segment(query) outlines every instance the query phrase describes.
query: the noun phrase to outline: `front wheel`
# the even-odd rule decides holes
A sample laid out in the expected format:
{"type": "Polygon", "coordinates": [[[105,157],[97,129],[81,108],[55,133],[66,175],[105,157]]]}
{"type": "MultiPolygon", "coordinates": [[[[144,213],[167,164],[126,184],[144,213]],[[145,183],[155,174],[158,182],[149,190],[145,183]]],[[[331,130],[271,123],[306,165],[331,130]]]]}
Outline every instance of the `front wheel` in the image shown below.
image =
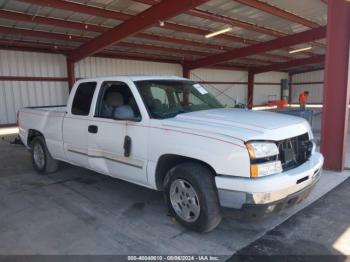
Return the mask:
{"type": "Polygon", "coordinates": [[[58,168],[58,161],[53,158],[52,157],[49,152],[46,145],[44,138],[42,136],[38,136],[33,139],[31,143],[31,147],[32,163],[34,168],[38,173],[45,174],[51,173],[55,172],[58,168]]]}
{"type": "Polygon", "coordinates": [[[167,205],[171,213],[176,219],[181,224],[187,228],[199,232],[207,232],[213,230],[221,221],[222,216],[221,215],[217,191],[215,184],[214,177],[210,170],[205,166],[195,162],[187,162],[178,165],[171,169],[166,176],[164,183],[165,195],[167,205]]]}

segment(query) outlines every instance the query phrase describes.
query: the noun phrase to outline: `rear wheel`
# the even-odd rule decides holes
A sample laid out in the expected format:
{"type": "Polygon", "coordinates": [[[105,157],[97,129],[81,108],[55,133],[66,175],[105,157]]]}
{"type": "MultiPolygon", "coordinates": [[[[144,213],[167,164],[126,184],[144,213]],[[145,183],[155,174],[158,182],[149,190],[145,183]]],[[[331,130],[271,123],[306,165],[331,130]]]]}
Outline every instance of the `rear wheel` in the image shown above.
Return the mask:
{"type": "Polygon", "coordinates": [[[192,230],[200,232],[207,232],[215,228],[221,221],[221,215],[218,197],[213,174],[211,172],[207,167],[195,162],[186,162],[178,165],[171,169],[166,176],[164,183],[166,203],[171,213],[180,224],[192,230]]]}
{"type": "Polygon", "coordinates": [[[58,170],[58,161],[53,158],[52,157],[49,152],[46,145],[44,138],[41,136],[37,136],[32,140],[31,145],[31,151],[33,168],[39,173],[44,174],[52,173],[58,170]]]}

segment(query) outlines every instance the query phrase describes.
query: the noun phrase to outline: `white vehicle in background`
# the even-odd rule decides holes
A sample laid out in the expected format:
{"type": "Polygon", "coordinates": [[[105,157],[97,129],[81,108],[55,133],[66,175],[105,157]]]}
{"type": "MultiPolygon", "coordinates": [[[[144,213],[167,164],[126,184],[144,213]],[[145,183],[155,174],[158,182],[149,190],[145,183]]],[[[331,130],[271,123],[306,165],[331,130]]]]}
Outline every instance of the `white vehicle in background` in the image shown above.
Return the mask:
{"type": "Polygon", "coordinates": [[[223,211],[232,210],[250,217],[260,217],[268,213],[275,212],[298,203],[306,197],[318,180],[323,163],[323,156],[315,150],[315,145],[309,124],[304,119],[275,113],[225,108],[201,85],[187,79],[176,77],[119,76],[79,80],[73,87],[66,106],[54,107],[22,108],[19,113],[20,137],[27,148],[31,151],[34,168],[40,173],[48,173],[56,171],[60,160],[156,190],[163,190],[169,210],[179,223],[190,229],[202,232],[212,230],[220,223],[223,211]]]}

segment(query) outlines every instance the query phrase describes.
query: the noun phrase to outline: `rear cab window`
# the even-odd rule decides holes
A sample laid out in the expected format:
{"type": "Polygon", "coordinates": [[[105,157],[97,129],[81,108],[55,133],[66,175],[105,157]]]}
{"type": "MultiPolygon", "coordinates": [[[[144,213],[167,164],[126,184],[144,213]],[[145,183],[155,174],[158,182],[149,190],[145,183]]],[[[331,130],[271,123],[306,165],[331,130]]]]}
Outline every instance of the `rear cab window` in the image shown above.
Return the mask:
{"type": "Polygon", "coordinates": [[[92,101],[97,84],[96,82],[86,82],[79,84],[75,93],[75,94],[72,105],[71,113],[74,115],[88,116],[90,111],[92,101]]]}

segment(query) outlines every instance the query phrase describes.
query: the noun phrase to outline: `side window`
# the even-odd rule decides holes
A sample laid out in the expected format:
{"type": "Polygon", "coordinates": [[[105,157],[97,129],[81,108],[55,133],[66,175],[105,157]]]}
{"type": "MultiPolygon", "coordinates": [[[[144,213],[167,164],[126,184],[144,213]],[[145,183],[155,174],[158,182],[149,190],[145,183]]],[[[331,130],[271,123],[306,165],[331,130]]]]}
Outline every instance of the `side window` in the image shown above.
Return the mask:
{"type": "Polygon", "coordinates": [[[168,104],[168,99],[167,94],[165,90],[165,89],[154,86],[151,86],[150,88],[153,99],[157,99],[163,104],[168,104]]]}
{"type": "Polygon", "coordinates": [[[81,115],[85,116],[89,115],[91,104],[93,97],[97,84],[96,82],[84,82],[86,83],[81,83],[78,87],[75,94],[72,105],[72,114],[77,115],[81,115]]]}
{"type": "Polygon", "coordinates": [[[129,105],[133,110],[136,118],[140,116],[140,112],[137,105],[136,101],[128,85],[122,82],[118,82],[114,81],[112,82],[108,81],[103,83],[100,90],[96,110],[95,117],[108,118],[112,118],[113,112],[115,108],[125,105],[129,105]]]}

